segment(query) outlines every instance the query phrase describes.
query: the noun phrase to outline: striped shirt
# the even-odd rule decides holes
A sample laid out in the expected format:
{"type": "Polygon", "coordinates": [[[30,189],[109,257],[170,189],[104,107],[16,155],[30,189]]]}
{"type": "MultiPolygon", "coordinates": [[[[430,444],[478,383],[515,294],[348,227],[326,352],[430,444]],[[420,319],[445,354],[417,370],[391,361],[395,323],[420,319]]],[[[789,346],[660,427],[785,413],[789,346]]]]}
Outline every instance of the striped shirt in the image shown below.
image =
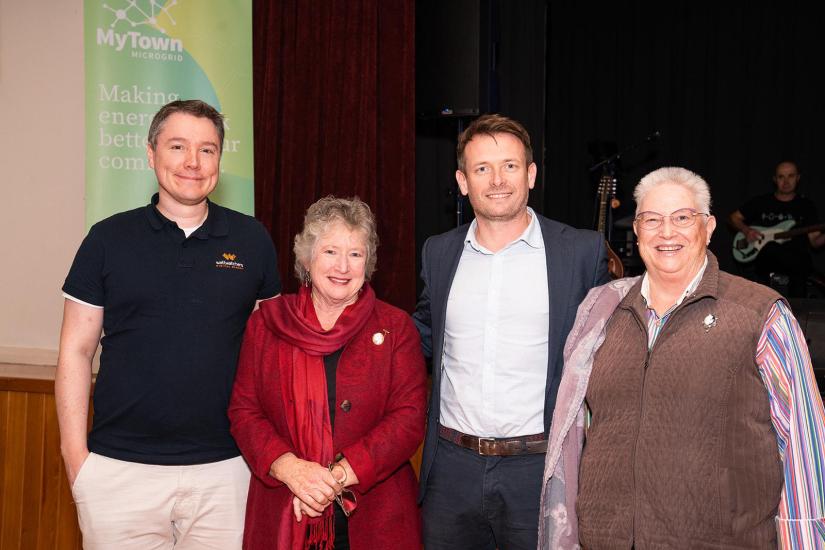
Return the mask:
{"type": "MultiPolygon", "coordinates": [[[[653,308],[647,308],[648,349],[651,350],[662,328],[668,319],[671,313],[691,294],[695,291],[701,281],[708,263],[708,259],[706,257],[699,271],[689,283],[677,301],[660,317],[658,316],[653,308]]],[[[646,271],[642,280],[640,291],[643,298],[646,304],[650,303],[649,279],[646,271]]]]}
{"type": "MultiPolygon", "coordinates": [[[[805,338],[794,316],[782,300],[772,306],[759,339],[755,356],[758,369],[768,391],[772,423],[776,432],[779,452],[783,465],[784,486],[776,519],[779,547],[783,550],[825,550],[825,411],[814,377],[812,365],[805,338]]],[[[696,278],[691,282],[680,300],[659,317],[651,307],[647,309],[648,343],[651,348],[672,312],[698,285],[704,272],[704,265],[696,278]]],[[[647,274],[642,285],[642,296],[648,301],[647,274]]]]}

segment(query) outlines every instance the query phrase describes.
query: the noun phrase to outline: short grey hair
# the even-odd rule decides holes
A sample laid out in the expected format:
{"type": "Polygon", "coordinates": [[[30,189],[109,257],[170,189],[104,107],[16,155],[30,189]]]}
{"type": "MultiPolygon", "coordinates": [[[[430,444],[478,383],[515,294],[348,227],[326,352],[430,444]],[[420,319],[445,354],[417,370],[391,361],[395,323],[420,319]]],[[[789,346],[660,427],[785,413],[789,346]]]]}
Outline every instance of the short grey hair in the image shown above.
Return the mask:
{"type": "Polygon", "coordinates": [[[642,178],[635,188],[633,195],[636,202],[636,215],[640,212],[640,204],[648,192],[662,184],[670,183],[682,186],[692,193],[698,212],[710,215],[711,197],[709,187],[706,181],[696,173],[681,167],[664,167],[651,172],[642,178]]]}
{"type": "Polygon", "coordinates": [[[375,218],[369,206],[357,197],[347,198],[337,198],[331,195],[320,199],[311,205],[306,212],[302,231],[295,236],[293,249],[295,256],[294,271],[300,281],[308,280],[309,273],[305,266],[310,263],[317,240],[324,235],[333,224],[342,223],[352,231],[361,231],[365,237],[366,252],[365,271],[365,279],[369,281],[376,268],[377,258],[376,252],[379,243],[375,218]]]}

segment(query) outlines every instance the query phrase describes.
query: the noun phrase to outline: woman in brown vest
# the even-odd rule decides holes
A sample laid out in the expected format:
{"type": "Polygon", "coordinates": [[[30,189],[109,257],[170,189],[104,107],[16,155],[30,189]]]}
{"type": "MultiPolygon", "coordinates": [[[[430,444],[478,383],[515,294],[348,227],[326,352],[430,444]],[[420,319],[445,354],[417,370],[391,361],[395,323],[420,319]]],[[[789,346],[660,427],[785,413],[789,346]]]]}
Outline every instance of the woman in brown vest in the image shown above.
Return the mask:
{"type": "Polygon", "coordinates": [[[620,280],[593,290],[582,304],[565,348],[565,370],[558,395],[547,456],[540,531],[542,548],[630,549],[665,548],[824,548],[825,525],[823,499],[825,420],[805,340],[786,302],[770,289],[720,271],[715,257],[706,249],[717,222],[710,213],[710,192],[704,179],[683,168],[661,168],[644,177],[634,191],[638,209],[633,225],[647,273],[635,280],[620,280]],[[583,399],[592,415],[583,450],[583,399]]]}

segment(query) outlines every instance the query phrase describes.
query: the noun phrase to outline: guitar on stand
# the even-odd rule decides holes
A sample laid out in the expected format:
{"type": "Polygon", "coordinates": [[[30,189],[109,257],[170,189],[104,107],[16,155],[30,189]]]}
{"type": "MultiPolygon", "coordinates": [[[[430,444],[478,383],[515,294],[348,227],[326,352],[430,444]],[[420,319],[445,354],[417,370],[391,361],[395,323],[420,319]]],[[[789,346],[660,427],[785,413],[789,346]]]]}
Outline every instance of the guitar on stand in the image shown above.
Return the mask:
{"type": "Polygon", "coordinates": [[[600,168],[602,173],[599,182],[597,199],[598,203],[598,215],[597,230],[605,237],[607,248],[609,272],[614,279],[624,277],[625,266],[621,259],[610,246],[613,225],[612,210],[619,206],[619,202],[616,196],[616,185],[617,181],[614,175],[617,171],[617,164],[627,153],[646,143],[654,142],[661,137],[661,132],[655,131],[644,139],[628,147],[601,160],[589,168],[589,173],[593,173],[600,168]]]}
{"type": "Polygon", "coordinates": [[[755,260],[760,252],[768,243],[773,242],[781,244],[786,242],[796,236],[807,234],[813,232],[825,230],[825,224],[821,224],[810,226],[792,229],[795,223],[795,220],[787,220],[770,227],[751,226],[752,229],[757,231],[762,234],[762,237],[753,242],[748,242],[744,233],[738,232],[734,238],[733,243],[733,254],[735,259],[741,263],[748,263],[755,260]]]}
{"type": "Polygon", "coordinates": [[[618,199],[616,199],[616,179],[605,170],[599,181],[598,192],[598,214],[597,231],[605,237],[608,260],[608,271],[613,279],[623,278],[624,274],[624,266],[620,258],[610,246],[610,236],[612,225],[612,209],[618,207],[618,199]]]}

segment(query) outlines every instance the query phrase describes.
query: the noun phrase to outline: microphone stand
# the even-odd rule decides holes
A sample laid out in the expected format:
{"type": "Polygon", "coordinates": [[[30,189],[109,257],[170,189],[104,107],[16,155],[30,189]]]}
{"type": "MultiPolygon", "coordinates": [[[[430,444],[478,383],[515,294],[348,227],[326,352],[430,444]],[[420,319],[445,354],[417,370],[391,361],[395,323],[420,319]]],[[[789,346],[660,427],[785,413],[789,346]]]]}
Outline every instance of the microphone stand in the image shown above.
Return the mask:
{"type": "Polygon", "coordinates": [[[642,140],[607,158],[595,164],[589,168],[589,172],[592,172],[606,164],[610,164],[614,163],[622,158],[622,156],[631,151],[646,143],[659,139],[661,135],[660,131],[655,131],[642,140]]]}
{"type": "MultiPolygon", "coordinates": [[[[616,164],[624,155],[646,143],[654,141],[661,137],[661,132],[657,130],[647,136],[642,140],[633,144],[618,152],[600,161],[592,166],[587,170],[591,173],[600,168],[602,168],[603,177],[608,176],[615,179],[616,164]]],[[[612,213],[612,208],[608,207],[606,211],[605,230],[606,228],[606,240],[610,242],[612,235],[613,218],[612,213]]]]}
{"type": "MultiPolygon", "coordinates": [[[[463,225],[464,211],[464,200],[460,189],[456,183],[454,187],[456,198],[455,202],[456,212],[456,227],[463,225]]],[[[457,121],[458,122],[457,129],[457,139],[460,137],[464,130],[464,118],[459,117],[457,121]]]]}

